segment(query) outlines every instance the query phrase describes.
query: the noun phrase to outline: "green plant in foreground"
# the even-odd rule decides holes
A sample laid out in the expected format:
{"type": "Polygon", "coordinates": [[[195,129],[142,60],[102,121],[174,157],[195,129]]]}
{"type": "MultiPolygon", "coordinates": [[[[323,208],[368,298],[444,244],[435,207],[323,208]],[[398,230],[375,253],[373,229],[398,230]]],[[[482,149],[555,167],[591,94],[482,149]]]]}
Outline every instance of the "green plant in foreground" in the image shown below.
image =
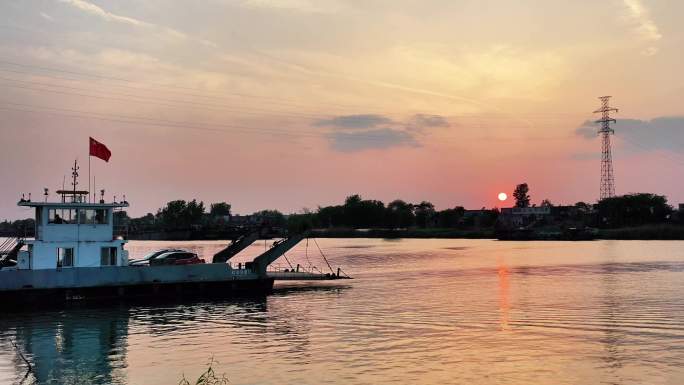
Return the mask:
{"type": "MultiPolygon", "coordinates": [[[[207,370],[203,373],[200,376],[194,383],[194,385],[225,385],[229,383],[229,380],[225,376],[225,374],[217,375],[213,369],[214,360],[212,356],[212,358],[208,364],[207,370]]],[[[183,375],[181,380],[179,381],[178,385],[192,385],[183,375]]]]}

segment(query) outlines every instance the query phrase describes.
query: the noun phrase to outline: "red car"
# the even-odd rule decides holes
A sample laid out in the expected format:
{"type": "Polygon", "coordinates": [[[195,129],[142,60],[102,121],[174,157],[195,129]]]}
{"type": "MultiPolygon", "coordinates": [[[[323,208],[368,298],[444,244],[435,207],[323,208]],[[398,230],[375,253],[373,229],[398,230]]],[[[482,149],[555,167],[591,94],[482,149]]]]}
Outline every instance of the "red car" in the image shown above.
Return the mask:
{"type": "Polygon", "coordinates": [[[171,265],[182,265],[201,264],[205,263],[205,260],[200,258],[194,253],[182,251],[174,251],[172,252],[165,253],[151,260],[150,261],[150,266],[171,265]]]}

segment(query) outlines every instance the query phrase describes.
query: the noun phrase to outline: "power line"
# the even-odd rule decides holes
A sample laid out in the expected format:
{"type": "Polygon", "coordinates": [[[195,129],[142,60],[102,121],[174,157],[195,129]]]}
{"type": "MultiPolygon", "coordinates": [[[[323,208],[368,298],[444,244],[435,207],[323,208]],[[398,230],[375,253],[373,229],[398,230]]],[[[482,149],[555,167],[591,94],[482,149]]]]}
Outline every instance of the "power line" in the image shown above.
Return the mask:
{"type": "MultiPolygon", "coordinates": [[[[0,80],[25,85],[7,84],[4,86],[38,92],[43,92],[91,98],[110,100],[122,102],[139,102],[167,107],[178,108],[176,107],[191,105],[197,108],[213,111],[232,112],[248,115],[263,116],[285,116],[295,118],[307,118],[319,120],[332,118],[330,115],[318,115],[312,114],[259,109],[251,107],[237,108],[233,108],[222,106],[218,104],[197,102],[182,100],[153,97],[147,97],[138,95],[122,93],[97,94],[76,92],[73,91],[92,91],[86,88],[65,86],[40,82],[13,79],[0,77],[0,80]],[[49,88],[43,88],[33,87],[30,85],[37,85],[49,88]]],[[[456,118],[468,118],[469,116],[457,115],[456,118]]],[[[394,122],[394,124],[407,125],[411,123],[402,123],[394,122]]],[[[482,120],[480,117],[471,116],[473,118],[482,120]]]]}
{"type": "MultiPolygon", "coordinates": [[[[87,119],[120,123],[125,124],[154,126],[187,129],[209,131],[223,133],[230,133],[236,131],[251,134],[281,135],[285,136],[296,137],[328,138],[331,132],[320,132],[296,130],[282,130],[258,128],[237,125],[215,124],[201,124],[201,125],[185,122],[176,122],[160,120],[143,117],[135,117],[97,113],[93,113],[85,111],[34,106],[25,104],[2,101],[8,104],[28,107],[29,108],[39,108],[50,109],[54,111],[44,111],[0,106],[0,109],[11,111],[62,116],[70,118],[87,119]]],[[[366,133],[358,133],[343,139],[346,141],[357,141],[361,140],[366,141],[385,141],[386,139],[382,134],[366,133]]]]}
{"type": "MultiPolygon", "coordinates": [[[[216,94],[216,92],[208,91],[203,89],[156,83],[142,82],[124,78],[108,76],[84,72],[60,69],[58,68],[32,65],[4,60],[0,60],[0,64],[3,64],[18,67],[18,69],[11,70],[0,68],[0,71],[6,71],[31,75],[31,73],[26,71],[26,68],[30,68],[48,72],[55,72],[106,80],[157,87],[178,89],[203,92],[200,94],[172,91],[180,95],[204,98],[207,99],[229,100],[224,97],[218,96],[211,96],[206,94],[216,94]]],[[[267,102],[273,104],[294,107],[309,107],[305,104],[283,103],[286,99],[273,97],[223,91],[218,95],[230,95],[238,97],[242,97],[276,101],[279,103],[267,102]]],[[[511,119],[510,114],[502,113],[489,113],[485,115],[481,113],[473,114],[459,114],[458,117],[465,118],[472,116],[481,119],[483,115],[489,118],[511,119]]],[[[368,108],[368,106],[339,104],[319,104],[323,106],[341,109],[346,109],[351,108],[356,109],[360,108],[367,112],[373,112],[373,108],[368,108]]],[[[522,116],[532,117],[547,116],[559,116],[578,115],[562,112],[558,113],[544,112],[545,113],[533,112],[535,113],[522,114],[522,116]]],[[[63,80],[80,81],[84,79],[75,79],[71,78],[57,77],[50,75],[40,74],[39,76],[63,80]]],[[[119,84],[113,86],[141,91],[141,87],[128,86],[119,84]]],[[[152,89],[144,89],[148,91],[155,91],[152,89]]],[[[380,113],[384,113],[377,110],[380,113]]]]}
{"type": "MultiPolygon", "coordinates": [[[[185,92],[171,91],[184,95],[212,99],[221,98],[218,96],[211,96],[205,94],[217,94],[216,92],[208,91],[203,89],[156,83],[144,82],[123,78],[62,69],[51,67],[38,66],[22,63],[0,60],[0,64],[8,65],[19,68],[19,70],[8,70],[17,73],[30,73],[25,71],[26,68],[47,72],[63,73],[78,76],[83,76],[88,78],[128,83],[129,84],[137,84],[163,88],[170,88],[189,91],[196,91],[203,92],[205,95],[193,94],[185,92]]],[[[288,99],[232,92],[225,92],[221,91],[218,95],[230,95],[238,97],[272,100],[283,106],[300,107],[307,107],[309,105],[288,103],[282,103],[282,101],[288,101],[288,99]]],[[[367,112],[369,106],[334,104],[322,104],[320,105],[341,109],[355,109],[362,108],[367,112]]],[[[140,87],[126,86],[121,84],[116,86],[131,89],[140,90],[140,87]]],[[[82,81],[82,79],[78,79],[60,78],[65,80],[82,81]]],[[[51,77],[51,76],[42,74],[41,76],[51,77]]],[[[268,102],[273,104],[275,102],[268,102]]]]}
{"type": "MultiPolygon", "coordinates": [[[[226,124],[185,122],[137,116],[103,113],[20,103],[0,99],[2,103],[23,108],[3,107],[4,110],[38,114],[50,114],[70,118],[89,119],[136,125],[142,125],[211,131],[223,133],[237,131],[253,134],[279,135],[324,138],[329,139],[337,131],[328,131],[324,132],[307,130],[284,130],[257,128],[248,126],[226,124]]],[[[346,136],[341,140],[348,141],[357,141],[361,140],[374,141],[383,141],[387,139],[382,133],[364,132],[354,132],[351,136],[346,136]]],[[[439,143],[444,144],[462,144],[465,138],[461,137],[457,139],[453,137],[440,138],[439,143]]],[[[540,138],[536,137],[532,139],[545,140],[564,140],[566,137],[557,137],[540,138]]],[[[521,140],[521,138],[508,138],[512,140],[521,140]]]]}
{"type": "MultiPolygon", "coordinates": [[[[201,90],[204,94],[164,90],[163,92],[167,94],[171,93],[176,95],[187,96],[212,100],[225,101],[229,102],[235,100],[222,96],[225,95],[247,98],[262,99],[261,103],[266,103],[286,107],[311,107],[307,104],[282,102],[287,99],[273,97],[253,95],[233,92],[221,92],[221,96],[206,95],[214,92],[201,90]]],[[[44,74],[43,73],[37,74],[25,70],[9,69],[0,67],[0,71],[31,76],[38,76],[51,79],[78,82],[85,82],[86,80],[82,79],[44,74]]],[[[151,88],[146,88],[122,84],[108,84],[108,87],[112,87],[123,88],[138,91],[145,91],[153,92],[161,90],[151,88]]],[[[352,106],[325,104],[323,106],[343,109],[352,107],[352,106]]],[[[146,86],[146,83],[140,82],[135,82],[131,81],[132,83],[139,84],[146,86]]],[[[361,106],[353,106],[355,108],[361,106]]]]}
{"type": "Polygon", "coordinates": [[[9,87],[34,91],[60,94],[128,102],[134,101],[170,107],[186,106],[188,105],[199,108],[217,111],[228,111],[248,114],[299,117],[318,119],[331,117],[328,115],[318,115],[303,113],[256,109],[252,107],[240,108],[229,108],[219,104],[153,97],[143,96],[132,94],[110,92],[102,94],[86,94],[79,92],[65,91],[67,90],[93,92],[89,89],[81,87],[74,87],[31,81],[11,79],[0,77],[0,80],[10,82],[28,85],[36,85],[50,88],[42,88],[23,86],[12,84],[4,84],[9,87]],[[57,87],[61,89],[52,89],[57,87]]]}
{"type": "MultiPolygon", "coordinates": [[[[0,106],[0,109],[11,111],[53,115],[61,116],[70,118],[85,119],[89,119],[127,124],[152,126],[210,131],[222,133],[230,133],[234,131],[239,131],[251,134],[263,134],[272,135],[276,134],[290,136],[294,136],[291,132],[279,130],[272,130],[242,126],[222,125],[222,127],[230,129],[228,130],[197,125],[184,125],[150,121],[140,121],[133,119],[121,118],[102,116],[89,116],[87,112],[71,113],[73,114],[58,112],[32,110],[0,106]]],[[[307,136],[304,133],[299,136],[307,136]]],[[[318,138],[320,135],[316,135],[318,138]]]]}

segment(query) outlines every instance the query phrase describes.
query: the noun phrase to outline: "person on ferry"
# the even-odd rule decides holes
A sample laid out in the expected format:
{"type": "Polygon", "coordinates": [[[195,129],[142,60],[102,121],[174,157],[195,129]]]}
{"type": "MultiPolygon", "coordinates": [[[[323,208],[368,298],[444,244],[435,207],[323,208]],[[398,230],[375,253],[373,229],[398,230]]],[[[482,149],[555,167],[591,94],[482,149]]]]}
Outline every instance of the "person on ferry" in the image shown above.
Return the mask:
{"type": "Polygon", "coordinates": [[[53,221],[53,223],[58,224],[62,224],[64,223],[63,219],[58,215],[60,214],[55,213],[55,217],[53,221]]]}

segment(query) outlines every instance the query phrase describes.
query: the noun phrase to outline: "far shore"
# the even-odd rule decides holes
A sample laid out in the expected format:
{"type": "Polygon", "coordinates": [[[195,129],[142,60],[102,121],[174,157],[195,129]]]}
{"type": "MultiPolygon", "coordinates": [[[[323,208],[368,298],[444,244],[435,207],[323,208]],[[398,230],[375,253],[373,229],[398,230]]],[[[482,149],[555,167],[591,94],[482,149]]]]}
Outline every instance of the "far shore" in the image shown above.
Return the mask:
{"type": "MultiPolygon", "coordinates": [[[[315,229],[310,231],[310,236],[317,238],[358,238],[411,239],[497,239],[494,228],[470,229],[434,228],[421,229],[417,228],[405,229],[362,229],[340,228],[329,228],[327,229],[315,229]]],[[[602,240],[684,240],[684,226],[668,224],[658,224],[633,227],[628,227],[612,229],[599,229],[594,239],[602,240]]],[[[206,234],[199,232],[180,231],[176,232],[158,232],[140,237],[130,233],[129,240],[161,240],[176,241],[199,240],[220,240],[229,238],[216,233],[206,234]]]]}
{"type": "MultiPolygon", "coordinates": [[[[427,238],[454,239],[497,239],[496,233],[493,228],[470,230],[446,229],[400,229],[396,230],[382,229],[329,229],[312,231],[312,237],[327,238],[427,238]]],[[[629,227],[611,229],[599,229],[595,237],[596,240],[684,240],[684,226],[664,224],[629,227]]]]}
{"type": "MultiPolygon", "coordinates": [[[[397,229],[379,229],[327,228],[309,230],[310,238],[371,238],[394,239],[498,239],[494,228],[459,229],[449,228],[419,228],[397,229]]],[[[598,240],[684,240],[684,225],[670,224],[655,224],[642,226],[607,229],[598,229],[593,239],[598,240]]],[[[130,240],[175,241],[220,240],[227,240],[236,238],[236,232],[210,232],[177,230],[179,231],[160,231],[140,234],[130,233],[121,235],[130,240]]],[[[0,233],[0,237],[16,237],[18,234],[8,233],[0,233]]],[[[33,234],[20,234],[24,237],[32,237],[33,234]]],[[[280,238],[274,234],[271,238],[280,238]]],[[[562,240],[552,238],[548,240],[562,240]]]]}

